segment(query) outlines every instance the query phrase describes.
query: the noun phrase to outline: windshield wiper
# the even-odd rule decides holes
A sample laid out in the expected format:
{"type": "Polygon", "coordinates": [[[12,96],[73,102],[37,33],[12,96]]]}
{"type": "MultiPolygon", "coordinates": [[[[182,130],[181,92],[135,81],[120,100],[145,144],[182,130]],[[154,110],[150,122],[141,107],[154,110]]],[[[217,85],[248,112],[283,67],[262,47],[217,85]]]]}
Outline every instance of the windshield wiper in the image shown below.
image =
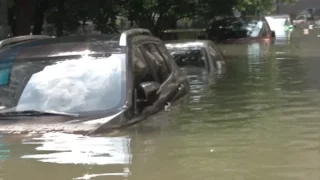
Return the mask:
{"type": "Polygon", "coordinates": [[[24,116],[66,116],[77,117],[80,115],[73,113],[60,112],[52,111],[43,111],[31,110],[27,110],[25,111],[13,111],[1,112],[0,110],[0,117],[7,117],[24,116]]]}

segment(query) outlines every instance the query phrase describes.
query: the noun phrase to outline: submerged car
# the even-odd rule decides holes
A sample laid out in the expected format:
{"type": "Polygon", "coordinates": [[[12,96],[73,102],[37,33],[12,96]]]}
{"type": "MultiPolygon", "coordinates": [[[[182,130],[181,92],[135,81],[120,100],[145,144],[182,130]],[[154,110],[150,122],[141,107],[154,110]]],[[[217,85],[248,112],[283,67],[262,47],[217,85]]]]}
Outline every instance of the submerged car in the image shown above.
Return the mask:
{"type": "Polygon", "coordinates": [[[1,41],[0,57],[0,132],[60,131],[77,133],[86,133],[91,134],[105,132],[111,129],[129,126],[168,108],[183,99],[189,90],[187,77],[185,73],[181,71],[172,59],[163,42],[151,34],[149,30],[143,29],[132,29],[116,35],[82,36],[51,38],[46,37],[36,38],[32,36],[28,38],[21,38],[17,37],[1,41]]]}
{"type": "Polygon", "coordinates": [[[207,39],[207,34],[208,36],[206,29],[167,29],[163,32],[162,36],[162,40],[168,41],[171,40],[184,40],[201,39],[207,39]]]}
{"type": "Polygon", "coordinates": [[[292,21],[290,15],[289,15],[283,14],[285,15],[273,15],[265,16],[266,19],[270,27],[274,32],[275,30],[276,39],[278,39],[289,38],[294,28],[294,26],[292,23],[292,21]]]}
{"type": "Polygon", "coordinates": [[[309,8],[303,9],[299,11],[293,21],[294,24],[301,27],[306,27],[304,28],[310,27],[311,24],[313,27],[314,28],[320,28],[320,7],[311,7],[309,8]]]}
{"type": "Polygon", "coordinates": [[[199,68],[204,69],[210,74],[223,70],[226,66],[223,54],[220,50],[212,41],[208,40],[179,40],[175,41],[167,41],[165,45],[174,59],[176,64],[181,68],[195,67],[199,68]]]}
{"type": "Polygon", "coordinates": [[[275,32],[271,30],[265,18],[258,18],[260,19],[247,17],[246,18],[242,17],[222,17],[222,18],[214,20],[211,24],[208,29],[208,38],[216,42],[223,43],[237,43],[260,42],[271,42],[275,37],[275,32]]]}

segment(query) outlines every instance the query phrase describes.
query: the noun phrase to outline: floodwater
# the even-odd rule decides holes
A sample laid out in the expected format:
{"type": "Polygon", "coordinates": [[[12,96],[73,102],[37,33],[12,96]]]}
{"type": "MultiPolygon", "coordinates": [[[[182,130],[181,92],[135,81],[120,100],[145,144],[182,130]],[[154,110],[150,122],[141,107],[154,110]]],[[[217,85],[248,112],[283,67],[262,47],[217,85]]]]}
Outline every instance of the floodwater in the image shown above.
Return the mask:
{"type": "Polygon", "coordinates": [[[79,180],[90,179],[95,180],[110,179],[143,180],[254,180],[320,180],[320,52],[306,40],[300,38],[298,42],[287,45],[281,43],[271,46],[261,44],[221,46],[227,57],[227,71],[223,74],[218,74],[214,77],[208,77],[204,75],[190,76],[191,92],[188,102],[174,108],[166,114],[124,132],[110,136],[88,137],[77,135],[58,133],[50,133],[42,135],[18,136],[20,135],[0,136],[0,180],[79,180]]]}

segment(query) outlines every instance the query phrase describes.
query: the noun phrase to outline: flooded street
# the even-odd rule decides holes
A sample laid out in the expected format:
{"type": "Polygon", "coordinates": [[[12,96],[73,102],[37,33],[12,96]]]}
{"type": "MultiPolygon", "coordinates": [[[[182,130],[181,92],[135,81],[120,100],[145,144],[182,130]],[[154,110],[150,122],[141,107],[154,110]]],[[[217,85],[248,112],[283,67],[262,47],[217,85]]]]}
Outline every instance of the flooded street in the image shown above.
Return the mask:
{"type": "Polygon", "coordinates": [[[221,46],[222,51],[226,52],[227,71],[214,77],[198,76],[190,76],[191,93],[189,97],[190,101],[174,109],[164,118],[155,120],[162,127],[155,127],[151,125],[143,125],[133,128],[129,131],[109,137],[88,137],[56,133],[51,133],[40,136],[19,137],[19,135],[0,136],[0,180],[73,180],[92,179],[171,180],[319,180],[320,172],[320,50],[308,42],[311,38],[287,45],[280,42],[272,46],[260,44],[254,44],[242,46],[221,46]]]}

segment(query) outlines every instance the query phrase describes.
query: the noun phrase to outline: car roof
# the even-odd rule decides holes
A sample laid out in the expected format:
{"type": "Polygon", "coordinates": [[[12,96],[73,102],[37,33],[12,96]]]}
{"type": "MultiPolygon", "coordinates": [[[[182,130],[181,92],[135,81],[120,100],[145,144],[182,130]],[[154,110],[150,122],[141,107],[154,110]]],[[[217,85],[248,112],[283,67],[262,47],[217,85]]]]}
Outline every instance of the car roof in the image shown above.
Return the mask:
{"type": "Polygon", "coordinates": [[[265,17],[261,16],[260,17],[256,16],[244,16],[240,17],[230,16],[223,16],[218,18],[217,18],[212,21],[215,22],[219,21],[232,20],[238,20],[253,21],[261,21],[265,20],[265,17]]]}
{"type": "Polygon", "coordinates": [[[243,23],[250,22],[262,22],[267,23],[267,21],[265,17],[245,16],[247,17],[232,17],[228,16],[226,17],[222,17],[218,19],[213,20],[210,24],[209,29],[214,28],[212,27],[216,28],[220,27],[222,25],[227,25],[228,23],[235,22],[245,22],[243,23]]]}
{"type": "Polygon", "coordinates": [[[106,35],[74,36],[68,36],[55,38],[43,39],[37,40],[25,41],[11,45],[6,46],[0,49],[0,63],[4,59],[15,59],[19,57],[27,58],[40,57],[46,57],[53,54],[65,53],[69,53],[71,55],[81,55],[74,53],[84,50],[88,50],[92,53],[102,53],[106,52],[106,49],[112,49],[112,51],[117,51],[121,52],[121,47],[119,46],[119,42],[120,34],[114,34],[110,35],[106,35]]]}
{"type": "Polygon", "coordinates": [[[204,47],[210,43],[212,41],[208,40],[174,40],[170,41],[166,41],[165,44],[167,46],[172,46],[173,48],[177,48],[181,47],[185,48],[194,47],[204,47]]]}
{"type": "MultiPolygon", "coordinates": [[[[86,35],[68,36],[64,36],[55,38],[35,39],[28,40],[19,42],[16,43],[11,45],[7,45],[7,47],[13,48],[18,47],[28,47],[45,45],[52,44],[59,44],[64,43],[62,44],[75,43],[87,43],[104,42],[108,41],[115,42],[119,42],[120,36],[120,34],[112,34],[108,35],[86,35]]],[[[4,49],[6,48],[5,46],[4,49]]]]}
{"type": "Polygon", "coordinates": [[[277,18],[290,18],[290,15],[288,14],[278,14],[274,15],[268,15],[264,17],[277,18]]]}

